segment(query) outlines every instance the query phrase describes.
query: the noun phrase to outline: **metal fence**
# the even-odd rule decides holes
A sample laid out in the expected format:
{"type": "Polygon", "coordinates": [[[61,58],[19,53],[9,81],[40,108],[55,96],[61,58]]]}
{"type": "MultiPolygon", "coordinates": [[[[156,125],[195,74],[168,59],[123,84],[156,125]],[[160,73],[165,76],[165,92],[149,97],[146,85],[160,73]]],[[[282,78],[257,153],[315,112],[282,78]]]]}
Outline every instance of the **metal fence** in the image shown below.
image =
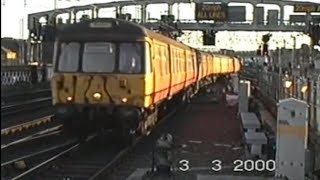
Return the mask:
{"type": "Polygon", "coordinates": [[[1,66],[1,87],[13,87],[22,84],[35,85],[42,82],[49,82],[52,76],[52,66],[50,65],[43,66],[29,65],[22,65],[20,66],[1,66]]]}
{"type": "Polygon", "coordinates": [[[306,76],[301,76],[300,74],[292,73],[291,75],[285,74],[278,75],[279,73],[267,71],[266,69],[260,68],[246,68],[242,76],[247,79],[250,79],[256,87],[258,87],[260,93],[259,96],[264,96],[268,104],[271,112],[276,115],[277,111],[277,107],[276,105],[279,99],[283,99],[292,97],[306,102],[309,106],[309,127],[319,133],[320,133],[320,74],[317,72],[311,73],[306,76]]]}

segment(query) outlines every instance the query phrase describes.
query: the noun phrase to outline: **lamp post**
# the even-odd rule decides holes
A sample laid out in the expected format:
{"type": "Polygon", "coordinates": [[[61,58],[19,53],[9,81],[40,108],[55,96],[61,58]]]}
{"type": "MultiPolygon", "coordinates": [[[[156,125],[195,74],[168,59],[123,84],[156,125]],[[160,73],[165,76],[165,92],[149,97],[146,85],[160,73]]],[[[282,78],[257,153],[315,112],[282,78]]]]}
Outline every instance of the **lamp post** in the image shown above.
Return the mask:
{"type": "Polygon", "coordinates": [[[296,65],[299,65],[299,63],[300,62],[296,61],[296,57],[295,53],[296,55],[297,42],[297,38],[302,36],[300,35],[302,34],[299,34],[295,36],[291,35],[291,37],[293,40],[293,44],[292,57],[291,61],[292,69],[295,68],[296,65]]]}
{"type": "Polygon", "coordinates": [[[290,68],[293,68],[295,63],[295,58],[296,44],[296,37],[291,35],[291,37],[293,40],[293,47],[292,52],[291,65],[292,67],[290,68]]]}
{"type": "Polygon", "coordinates": [[[54,11],[56,11],[57,7],[57,0],[54,0],[54,11]]]}
{"type": "MultiPolygon", "coordinates": [[[[278,41],[276,42],[279,50],[278,51],[278,64],[279,68],[278,73],[278,83],[279,81],[278,88],[279,88],[278,91],[278,100],[282,99],[281,98],[282,90],[281,92],[282,86],[282,64],[281,49],[280,43],[278,41]]],[[[283,43],[284,43],[283,47],[285,47],[286,42],[284,38],[283,43]]]]}
{"type": "Polygon", "coordinates": [[[278,82],[279,80],[278,89],[279,87],[278,92],[278,100],[282,99],[281,98],[281,91],[282,81],[281,77],[282,71],[282,63],[281,52],[281,48],[277,42],[279,50],[278,51],[278,67],[279,65],[278,71],[279,69],[278,74],[278,82]]]}

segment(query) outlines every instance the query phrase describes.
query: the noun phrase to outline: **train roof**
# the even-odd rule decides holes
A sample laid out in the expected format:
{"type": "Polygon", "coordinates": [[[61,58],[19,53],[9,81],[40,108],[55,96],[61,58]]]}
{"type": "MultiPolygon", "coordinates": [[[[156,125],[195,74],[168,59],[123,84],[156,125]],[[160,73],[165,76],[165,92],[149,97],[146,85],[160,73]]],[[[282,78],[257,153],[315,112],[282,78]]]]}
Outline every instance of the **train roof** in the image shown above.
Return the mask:
{"type": "Polygon", "coordinates": [[[141,36],[147,36],[146,28],[135,23],[119,19],[109,18],[99,18],[95,19],[90,19],[82,21],[78,23],[73,24],[69,24],[63,25],[58,28],[58,32],[63,34],[64,33],[80,33],[84,32],[84,31],[88,33],[93,32],[91,33],[104,32],[113,32],[126,33],[130,32],[130,35],[141,36]]]}
{"type": "Polygon", "coordinates": [[[74,35],[77,33],[89,33],[87,34],[105,33],[126,34],[126,36],[131,37],[148,37],[157,39],[180,47],[194,49],[182,43],[177,42],[177,41],[158,33],[152,31],[138,24],[128,21],[120,19],[110,18],[100,18],[96,19],[89,19],[75,24],[71,24],[63,25],[58,28],[58,36],[61,35],[71,34],[74,35]]]}
{"type": "Polygon", "coordinates": [[[195,50],[202,54],[208,54],[221,57],[225,57],[228,55],[223,55],[205,51],[198,50],[187,45],[170,38],[159,33],[154,32],[136,23],[120,19],[110,18],[98,18],[96,19],[90,19],[79,22],[80,23],[61,25],[63,26],[58,27],[58,36],[60,34],[68,36],[69,35],[74,35],[77,33],[81,34],[84,33],[94,35],[97,33],[115,33],[110,36],[114,36],[116,34],[126,34],[126,37],[147,37],[154,38],[163,42],[170,44],[183,48],[187,48],[191,50],[196,51],[195,50]]]}

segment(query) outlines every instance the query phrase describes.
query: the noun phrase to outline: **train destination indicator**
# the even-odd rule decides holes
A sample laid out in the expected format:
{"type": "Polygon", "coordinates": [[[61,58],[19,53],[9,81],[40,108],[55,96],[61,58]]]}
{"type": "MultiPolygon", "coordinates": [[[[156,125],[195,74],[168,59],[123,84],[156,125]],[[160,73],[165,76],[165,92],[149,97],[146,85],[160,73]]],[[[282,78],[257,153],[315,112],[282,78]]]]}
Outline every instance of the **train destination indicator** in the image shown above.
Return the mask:
{"type": "Polygon", "coordinates": [[[208,20],[221,21],[225,21],[227,18],[227,5],[225,4],[198,4],[197,2],[195,9],[195,19],[198,20],[208,20]]]}
{"type": "Polygon", "coordinates": [[[296,4],[298,5],[294,5],[294,12],[304,12],[308,13],[313,12],[320,12],[320,5],[316,4],[308,5],[296,4]]]}

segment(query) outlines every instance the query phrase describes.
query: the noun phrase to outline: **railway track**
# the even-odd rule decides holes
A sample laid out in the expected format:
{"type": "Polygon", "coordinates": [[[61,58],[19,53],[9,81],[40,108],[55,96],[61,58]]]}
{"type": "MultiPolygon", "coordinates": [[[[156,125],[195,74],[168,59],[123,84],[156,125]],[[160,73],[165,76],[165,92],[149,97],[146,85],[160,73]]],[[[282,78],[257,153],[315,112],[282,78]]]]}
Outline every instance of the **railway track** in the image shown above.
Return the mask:
{"type": "Polygon", "coordinates": [[[11,141],[1,145],[1,150],[3,150],[11,147],[14,146],[24,143],[36,140],[40,138],[46,137],[49,136],[56,135],[61,133],[62,125],[59,125],[54,127],[40,131],[27,136],[20,139],[14,140],[11,141]]]}
{"type": "MultiPolygon", "coordinates": [[[[118,164],[125,161],[126,158],[130,156],[131,152],[141,144],[145,139],[150,137],[137,137],[134,142],[131,146],[126,146],[120,143],[113,141],[118,139],[115,139],[109,131],[105,134],[101,133],[92,141],[78,147],[78,150],[71,153],[66,157],[61,157],[56,159],[51,163],[45,165],[33,172],[29,175],[27,177],[34,180],[41,179],[84,179],[88,179],[92,180],[101,178],[105,173],[112,172],[116,168],[118,164]]],[[[174,110],[163,117],[162,117],[160,122],[158,126],[159,126],[169,118],[175,114],[177,110],[174,110]]]]}
{"type": "Polygon", "coordinates": [[[1,116],[4,117],[10,116],[18,114],[23,113],[30,111],[35,110],[42,108],[46,108],[51,106],[52,97],[44,97],[44,98],[40,98],[26,101],[12,104],[5,105],[1,106],[1,116]]]}
{"type": "Polygon", "coordinates": [[[22,93],[17,93],[7,94],[3,93],[1,99],[2,105],[12,104],[34,99],[41,97],[50,97],[51,95],[51,89],[36,89],[38,90],[26,91],[22,93]]]}
{"type": "Polygon", "coordinates": [[[69,140],[63,135],[62,126],[60,125],[47,129],[43,130],[22,138],[21,139],[17,139],[1,145],[1,159],[2,175],[2,179],[10,179],[22,172],[31,166],[35,163],[49,156],[53,153],[57,152],[61,149],[70,145],[71,141],[66,143],[66,139],[69,140]]]}
{"type": "Polygon", "coordinates": [[[58,158],[65,154],[66,154],[78,147],[81,144],[76,140],[70,140],[61,144],[48,147],[19,157],[8,160],[9,161],[2,162],[1,167],[3,172],[1,173],[2,175],[2,179],[9,179],[13,180],[20,179],[40,168],[45,165],[58,158]]]}
{"type": "Polygon", "coordinates": [[[135,142],[133,146],[126,147],[121,144],[115,143],[111,143],[114,138],[105,139],[106,135],[101,135],[84,143],[69,144],[67,148],[65,144],[60,146],[51,147],[41,151],[9,161],[5,165],[16,162],[26,161],[31,162],[33,166],[19,175],[14,179],[25,178],[37,180],[48,179],[105,179],[106,176],[114,173],[118,166],[122,166],[130,160],[130,157],[135,156],[134,153],[137,149],[145,149],[143,148],[146,144],[149,146],[153,143],[156,137],[161,133],[167,129],[162,127],[162,124],[176,113],[176,109],[164,117],[163,117],[161,122],[151,135],[145,138],[138,138],[135,142]]]}
{"type": "Polygon", "coordinates": [[[2,129],[1,130],[1,137],[7,136],[22,132],[23,131],[45,124],[49,123],[54,121],[53,115],[49,115],[47,116],[30,121],[23,123],[15,125],[2,129]]]}
{"type": "MultiPolygon", "coordinates": [[[[94,180],[99,179],[113,179],[115,178],[114,174],[119,175],[118,168],[120,167],[122,173],[124,172],[123,168],[130,164],[132,160],[137,158],[137,152],[145,159],[143,164],[149,164],[150,159],[148,151],[158,136],[169,129],[164,125],[167,119],[171,119],[170,121],[172,124],[172,120],[183,122],[189,126],[189,130],[196,128],[200,128],[192,125],[190,120],[193,118],[186,120],[187,117],[177,117],[173,116],[176,112],[175,110],[164,117],[160,123],[150,136],[143,138],[138,138],[135,142],[133,146],[126,147],[121,144],[117,144],[111,143],[113,138],[105,139],[106,134],[95,137],[85,141],[85,143],[73,142],[75,144],[64,144],[53,146],[41,151],[9,161],[3,165],[14,164],[14,165],[25,162],[30,162],[27,164],[32,164],[32,167],[22,173],[15,175],[16,179],[31,179],[36,180],[49,179],[71,179],[75,180],[86,179],[94,180]],[[176,120],[181,118],[185,120],[176,120]]],[[[204,108],[209,112],[210,103],[210,99],[206,97],[199,101],[201,102],[193,101],[193,108],[200,109],[204,108]],[[200,104],[209,99],[209,101],[203,105],[200,104]]],[[[210,132],[215,133],[211,136],[217,141],[222,140],[227,136],[224,131],[219,132],[216,126],[211,128],[216,128],[215,131],[211,131],[208,127],[206,131],[210,130],[210,132]]],[[[228,157],[223,157],[228,161],[229,156],[232,157],[237,154],[232,154],[231,156],[233,150],[220,150],[224,147],[215,147],[217,151],[215,155],[223,155],[220,153],[231,153],[228,157]]],[[[214,122],[228,128],[232,120],[228,120],[229,116],[221,120],[226,121],[226,122],[222,124],[218,121],[214,122]]],[[[177,130],[178,134],[187,132],[179,130],[180,125],[169,128],[173,133],[177,130]]],[[[237,140],[241,139],[238,134],[232,134],[233,141],[236,141],[235,145],[241,143],[237,140]]],[[[220,111],[231,111],[224,108],[226,107],[221,107],[214,111],[215,113],[224,114],[220,111]]],[[[198,110],[194,110],[187,115],[188,116],[200,116],[204,118],[204,114],[195,115],[198,110]]],[[[211,142],[206,145],[202,144],[201,146],[211,146],[211,142]]],[[[189,110],[189,106],[180,109],[189,110]]],[[[116,176],[116,179],[124,179],[120,176],[116,176]]],[[[208,124],[213,120],[206,120],[208,124]]],[[[231,127],[237,129],[236,125],[231,127]]],[[[183,137],[182,141],[187,141],[183,137]]],[[[226,168],[230,170],[231,166],[226,168]]]]}

